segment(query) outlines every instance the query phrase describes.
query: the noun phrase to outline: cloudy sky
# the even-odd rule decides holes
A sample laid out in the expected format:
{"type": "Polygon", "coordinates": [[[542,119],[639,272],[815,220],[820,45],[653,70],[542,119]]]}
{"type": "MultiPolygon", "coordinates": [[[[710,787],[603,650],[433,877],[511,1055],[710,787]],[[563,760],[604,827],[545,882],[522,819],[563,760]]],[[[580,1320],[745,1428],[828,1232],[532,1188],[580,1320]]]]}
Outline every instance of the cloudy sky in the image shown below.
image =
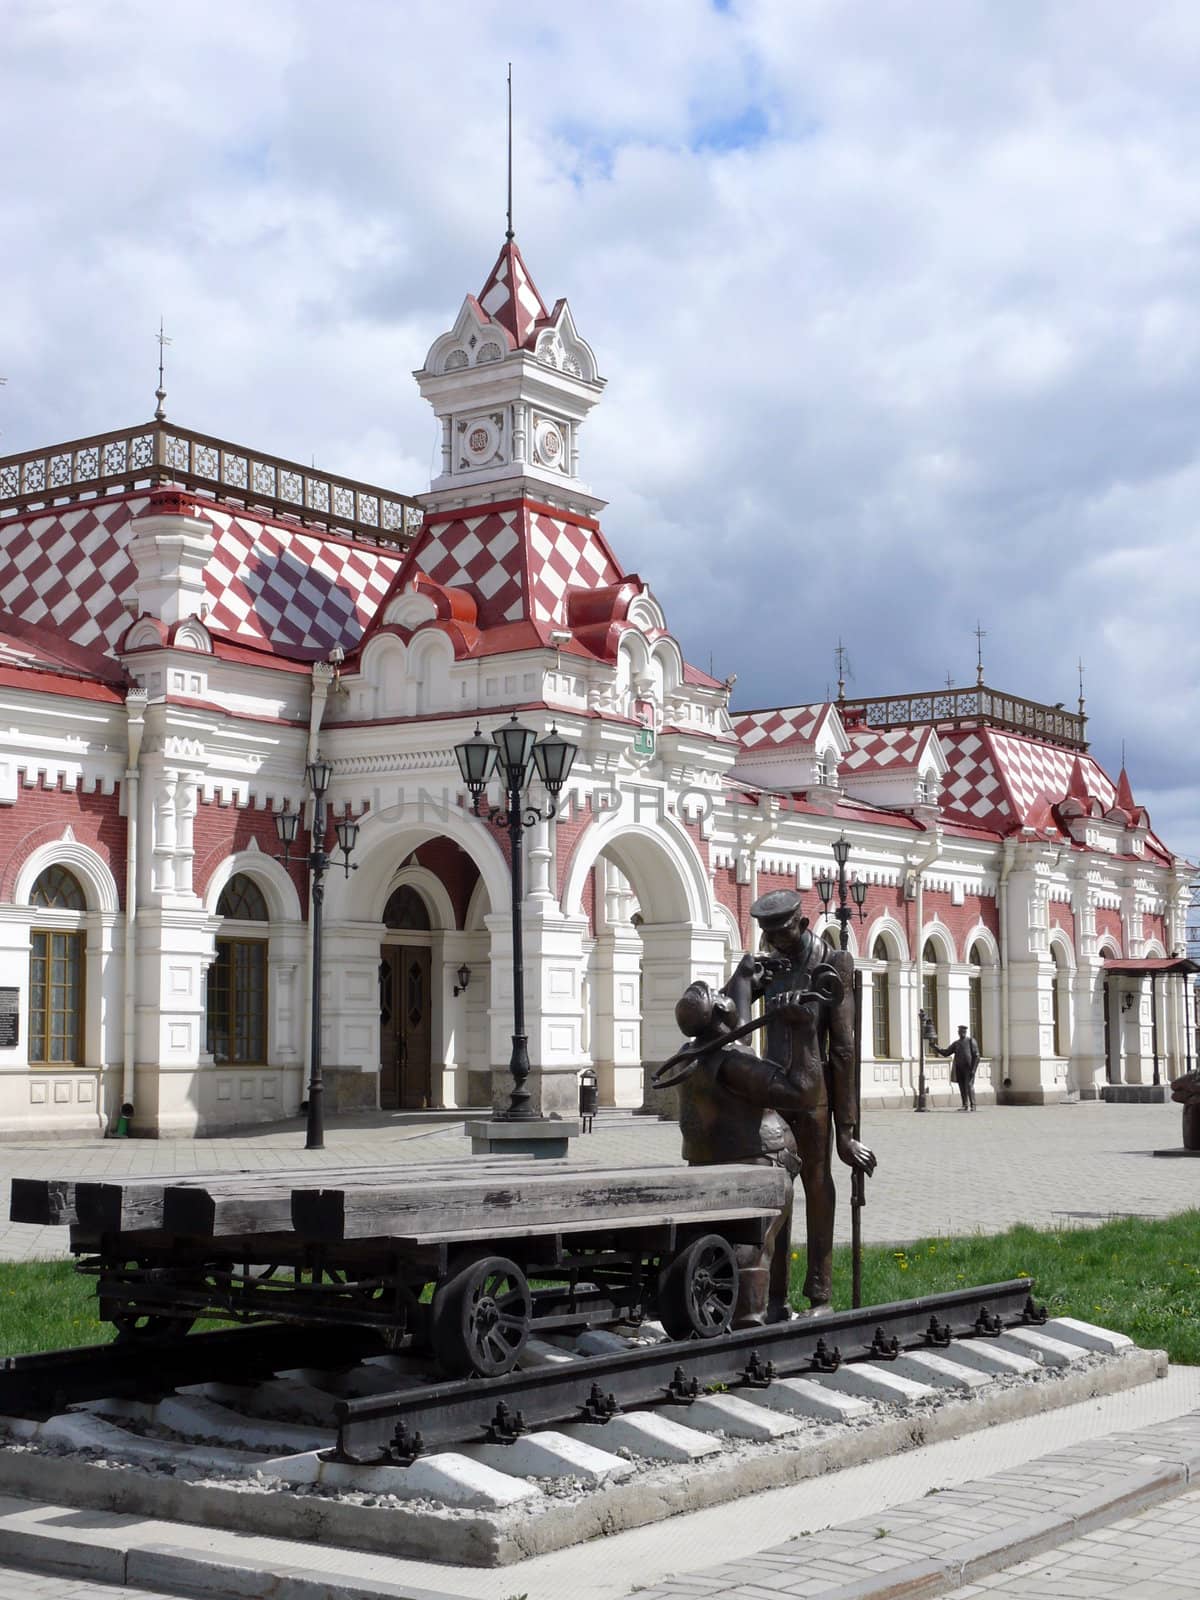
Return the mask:
{"type": "Polygon", "coordinates": [[[609,384],[584,436],[584,475],[610,502],[604,525],[626,565],[650,581],[692,660],[740,675],[734,703],[745,708],[824,696],[839,634],[851,652],[851,692],[870,694],[973,681],[976,619],[982,620],[988,681],[1017,693],[1073,706],[1082,655],[1095,753],[1115,770],[1124,739],[1135,793],[1176,848],[1200,858],[1197,777],[1200,445],[1200,9],[1190,0],[619,0],[601,4],[420,0],[0,0],[4,200],[0,216],[0,451],[14,451],[143,419],[152,412],[159,311],[169,331],[168,415],[195,427],[412,492],[428,484],[437,439],[409,373],[491,267],[504,229],[504,72],[514,63],[517,239],[546,301],[565,294],[609,384]]]}

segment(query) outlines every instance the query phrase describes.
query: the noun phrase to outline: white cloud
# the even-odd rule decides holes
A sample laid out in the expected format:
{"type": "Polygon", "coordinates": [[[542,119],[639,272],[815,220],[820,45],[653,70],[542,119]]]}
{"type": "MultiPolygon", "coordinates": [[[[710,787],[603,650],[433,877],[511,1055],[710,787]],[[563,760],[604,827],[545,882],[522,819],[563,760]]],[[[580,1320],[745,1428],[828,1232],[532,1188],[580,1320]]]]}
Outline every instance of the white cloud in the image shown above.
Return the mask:
{"type": "Polygon", "coordinates": [[[353,2],[331,6],[9,0],[0,133],[7,153],[0,284],[6,314],[0,425],[6,450],[87,433],[150,413],[159,311],[169,319],[168,412],[201,428],[414,490],[427,481],[433,429],[408,374],[488,269],[502,237],[504,68],[515,64],[517,235],[544,296],[567,294],[611,384],[585,436],[585,475],[611,502],[605,526],[624,561],[651,581],[696,662],[738,672],[746,704],[822,694],[839,634],[849,641],[859,693],[971,680],[976,616],[984,619],[988,676],[1020,693],[1071,703],[1081,653],[1098,753],[1111,761],[1124,735],[1135,789],[1168,795],[1175,841],[1200,855],[1200,821],[1191,811],[1197,702],[1195,489],[1200,485],[1199,110],[1200,12],[1158,0],[1135,9],[1117,0],[940,0],[918,8],[895,0],[734,0],[727,10],[692,0],[581,6],[353,2]]]}

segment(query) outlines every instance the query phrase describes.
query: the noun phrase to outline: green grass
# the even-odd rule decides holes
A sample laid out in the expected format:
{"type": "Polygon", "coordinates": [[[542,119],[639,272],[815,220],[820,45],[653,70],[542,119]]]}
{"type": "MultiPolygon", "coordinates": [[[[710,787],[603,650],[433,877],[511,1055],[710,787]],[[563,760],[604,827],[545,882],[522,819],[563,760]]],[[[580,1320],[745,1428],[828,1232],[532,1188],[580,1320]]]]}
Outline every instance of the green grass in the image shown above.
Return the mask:
{"type": "MultiPolygon", "coordinates": [[[[1054,1315],[1070,1315],[1128,1335],[1140,1346],[1165,1349],[1173,1362],[1200,1365],[1200,1210],[1191,1210],[1157,1222],[1122,1218],[1095,1228],[1042,1231],[1020,1225],[998,1235],[922,1239],[902,1249],[870,1247],[863,1254],[863,1304],[878,1304],[1026,1276],[1036,1279],[1036,1297],[1054,1315]]],[[[834,1266],[834,1306],[850,1305],[851,1268],[849,1248],[836,1251],[834,1266]]],[[[791,1294],[797,1308],[806,1304],[800,1292],[804,1269],[803,1254],[793,1251],[791,1294]]]]}
{"type": "Polygon", "coordinates": [[[0,1263],[0,1356],[44,1351],[110,1341],[113,1331],[112,1326],[96,1319],[95,1279],[78,1274],[70,1261],[25,1263],[0,1263]]]}
{"type": "MultiPolygon", "coordinates": [[[[1120,1219],[1095,1228],[1044,1232],[1021,1226],[1000,1235],[923,1239],[903,1249],[872,1247],[863,1251],[863,1304],[878,1304],[1024,1276],[1036,1279],[1036,1296],[1054,1314],[1068,1314],[1129,1335],[1139,1346],[1164,1348],[1173,1362],[1200,1365],[1200,1209],[1159,1221],[1120,1219]]],[[[0,1356],[109,1341],[113,1329],[95,1318],[95,1279],[76,1274],[70,1262],[0,1264],[0,1356]]],[[[850,1304],[850,1250],[835,1252],[834,1300],[839,1309],[850,1304]]],[[[803,1252],[796,1252],[792,1267],[792,1298],[802,1307],[803,1252]]]]}

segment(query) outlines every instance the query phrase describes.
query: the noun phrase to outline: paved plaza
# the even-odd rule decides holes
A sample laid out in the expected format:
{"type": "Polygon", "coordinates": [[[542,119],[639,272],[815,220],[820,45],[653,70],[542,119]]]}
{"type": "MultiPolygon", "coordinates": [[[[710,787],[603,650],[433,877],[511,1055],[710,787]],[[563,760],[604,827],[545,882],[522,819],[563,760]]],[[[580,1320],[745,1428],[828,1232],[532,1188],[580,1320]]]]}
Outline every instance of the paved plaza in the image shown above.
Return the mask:
{"type": "MultiPolygon", "coordinates": [[[[863,1220],[865,1241],[904,1243],[923,1236],[997,1232],[1020,1220],[1040,1226],[1087,1224],[1125,1213],[1161,1217],[1200,1204],[1200,1160],[1154,1158],[1153,1151],[1181,1145],[1180,1110],[1174,1105],[1121,1105],[1087,1102],[1035,1108],[985,1107],[972,1116],[955,1110],[875,1112],[863,1134],[879,1155],[879,1169],[869,1183],[863,1220]]],[[[324,1151],[305,1151],[303,1127],[298,1121],[251,1134],[192,1140],[45,1141],[0,1143],[0,1260],[41,1259],[67,1254],[67,1230],[8,1224],[7,1179],[16,1176],[98,1179],[245,1170],[303,1172],[347,1165],[469,1160],[469,1145],[459,1123],[422,1123],[400,1116],[374,1115],[328,1126],[324,1151]]],[[[632,1115],[610,1114],[598,1118],[594,1133],[572,1141],[570,1161],[590,1167],[674,1163],[680,1160],[678,1126],[632,1115]]],[[[839,1167],[839,1237],[850,1237],[847,1171],[839,1167]]]]}

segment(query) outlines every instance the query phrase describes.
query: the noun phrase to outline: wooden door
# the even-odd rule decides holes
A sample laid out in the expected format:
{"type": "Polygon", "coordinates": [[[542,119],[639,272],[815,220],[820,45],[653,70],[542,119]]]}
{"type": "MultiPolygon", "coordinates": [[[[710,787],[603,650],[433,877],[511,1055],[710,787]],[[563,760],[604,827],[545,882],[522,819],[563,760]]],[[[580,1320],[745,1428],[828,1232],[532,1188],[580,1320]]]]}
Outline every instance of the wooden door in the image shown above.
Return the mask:
{"type": "Polygon", "coordinates": [[[380,989],[380,1102],[383,1109],[418,1109],[431,1104],[431,1013],[430,1002],[431,952],[424,947],[383,945],[379,969],[380,989]]]}

